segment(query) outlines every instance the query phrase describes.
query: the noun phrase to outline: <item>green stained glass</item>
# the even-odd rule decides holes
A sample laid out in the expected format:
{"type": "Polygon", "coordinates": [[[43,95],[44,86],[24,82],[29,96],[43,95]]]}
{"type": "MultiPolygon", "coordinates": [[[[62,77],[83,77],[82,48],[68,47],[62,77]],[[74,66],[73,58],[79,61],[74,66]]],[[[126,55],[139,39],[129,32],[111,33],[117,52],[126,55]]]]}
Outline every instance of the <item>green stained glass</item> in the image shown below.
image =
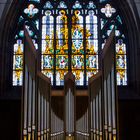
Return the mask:
{"type": "Polygon", "coordinates": [[[122,24],[122,21],[119,15],[115,18],[122,24]]]}
{"type": "Polygon", "coordinates": [[[56,58],[56,69],[68,69],[68,56],[66,55],[57,55],[56,58]]]}

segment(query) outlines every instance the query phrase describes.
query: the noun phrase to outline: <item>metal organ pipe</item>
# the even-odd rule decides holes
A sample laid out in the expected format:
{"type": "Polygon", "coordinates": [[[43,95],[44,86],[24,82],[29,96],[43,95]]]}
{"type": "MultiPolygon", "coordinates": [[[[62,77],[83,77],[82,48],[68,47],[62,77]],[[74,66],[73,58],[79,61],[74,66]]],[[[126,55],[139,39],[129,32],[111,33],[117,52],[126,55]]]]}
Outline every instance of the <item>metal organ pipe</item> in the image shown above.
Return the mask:
{"type": "Polygon", "coordinates": [[[112,95],[112,100],[111,98],[112,102],[112,121],[113,133],[112,131],[113,135],[113,140],[116,140],[117,139],[116,128],[116,113],[115,113],[117,109],[116,108],[116,102],[115,98],[116,100],[115,91],[116,90],[115,83],[115,79],[114,81],[115,77],[114,67],[112,67],[111,75],[112,87],[111,85],[112,95]]]}
{"type": "Polygon", "coordinates": [[[35,123],[35,108],[36,100],[35,95],[36,97],[35,92],[35,80],[33,80],[33,85],[32,98],[32,140],[36,139],[35,138],[35,128],[36,130],[35,123]]]}
{"type": "Polygon", "coordinates": [[[27,136],[27,101],[28,97],[27,99],[28,87],[28,70],[26,64],[25,66],[25,77],[24,90],[24,96],[23,94],[24,98],[24,120],[23,118],[24,122],[23,124],[24,124],[23,128],[24,126],[23,130],[23,134],[25,136],[23,136],[25,140],[27,136]]]}
{"type": "Polygon", "coordinates": [[[101,91],[102,92],[100,88],[99,95],[99,130],[100,140],[102,140],[102,100],[101,97],[102,99],[101,93],[102,95],[101,91]]]}
{"type": "Polygon", "coordinates": [[[40,133],[41,129],[40,131],[41,124],[40,126],[41,119],[40,110],[40,90],[38,88],[38,140],[40,140],[40,133]]]}
{"type": "Polygon", "coordinates": [[[28,91],[29,89],[28,96],[28,140],[32,139],[31,138],[31,114],[32,110],[31,109],[32,105],[31,107],[32,101],[32,79],[30,74],[29,76],[29,83],[28,84],[29,88],[28,91]]]}

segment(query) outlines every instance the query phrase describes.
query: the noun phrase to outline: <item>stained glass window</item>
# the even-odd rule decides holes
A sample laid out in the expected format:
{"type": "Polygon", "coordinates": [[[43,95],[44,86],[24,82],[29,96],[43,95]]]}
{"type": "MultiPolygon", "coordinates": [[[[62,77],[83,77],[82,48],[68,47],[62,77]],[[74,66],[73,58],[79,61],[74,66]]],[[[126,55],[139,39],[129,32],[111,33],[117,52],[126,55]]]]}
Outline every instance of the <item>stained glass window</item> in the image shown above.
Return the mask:
{"type": "Polygon", "coordinates": [[[89,77],[94,76],[98,72],[99,68],[99,54],[103,47],[115,24],[116,44],[116,69],[117,85],[127,85],[127,48],[126,37],[125,33],[122,28],[123,22],[122,18],[119,14],[117,7],[113,5],[113,1],[109,0],[89,1],[80,1],[76,0],[71,2],[70,1],[56,0],[52,1],[34,0],[30,0],[25,2],[25,6],[22,11],[17,27],[18,27],[15,37],[15,42],[13,48],[13,86],[22,85],[23,67],[23,49],[24,51],[23,40],[24,36],[23,25],[25,24],[36,48],[40,51],[41,65],[41,71],[47,76],[51,78],[51,82],[53,86],[64,86],[64,76],[68,71],[72,71],[75,76],[77,86],[87,86],[89,77]]]}
{"type": "Polygon", "coordinates": [[[13,85],[22,85],[23,73],[22,69],[23,67],[23,44],[22,40],[18,39],[15,45],[14,44],[14,49],[13,64],[13,85]]]}
{"type": "Polygon", "coordinates": [[[88,84],[88,78],[94,75],[98,72],[98,24],[97,17],[94,11],[93,10],[89,10],[87,15],[86,18],[86,55],[87,53],[86,58],[86,66],[87,76],[86,80],[88,84]]]}
{"type": "MultiPolygon", "coordinates": [[[[64,83],[64,76],[68,70],[68,32],[67,15],[67,11],[63,10],[60,10],[58,13],[56,20],[56,53],[55,51],[56,55],[56,63],[55,67],[56,71],[56,76],[55,81],[56,79],[56,85],[63,85],[64,83]]],[[[64,2],[60,2],[60,3],[59,7],[66,8],[65,4],[64,2]]]]}
{"type": "Polygon", "coordinates": [[[116,45],[116,64],[117,78],[117,84],[120,85],[127,85],[127,76],[126,78],[127,74],[127,70],[126,55],[126,46],[122,39],[119,39],[116,45]]]}

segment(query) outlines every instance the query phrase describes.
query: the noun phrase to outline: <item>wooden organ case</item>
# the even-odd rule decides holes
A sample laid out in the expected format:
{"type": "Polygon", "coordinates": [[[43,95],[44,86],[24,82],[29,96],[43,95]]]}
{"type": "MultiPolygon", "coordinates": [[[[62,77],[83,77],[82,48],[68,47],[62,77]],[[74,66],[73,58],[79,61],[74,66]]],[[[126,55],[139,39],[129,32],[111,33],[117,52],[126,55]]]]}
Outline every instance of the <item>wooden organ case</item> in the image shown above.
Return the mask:
{"type": "Polygon", "coordinates": [[[88,90],[77,90],[75,84],[75,78],[71,71],[67,73],[64,78],[64,90],[55,90],[51,88],[51,83],[49,78],[42,74],[38,67],[38,55],[36,50],[29,35],[27,30],[25,28],[24,56],[24,80],[22,100],[22,131],[21,140],[118,140],[118,131],[117,102],[115,72],[115,53],[114,46],[115,42],[114,37],[115,31],[113,30],[110,35],[104,47],[100,56],[100,69],[98,73],[94,76],[89,79],[88,90]]]}

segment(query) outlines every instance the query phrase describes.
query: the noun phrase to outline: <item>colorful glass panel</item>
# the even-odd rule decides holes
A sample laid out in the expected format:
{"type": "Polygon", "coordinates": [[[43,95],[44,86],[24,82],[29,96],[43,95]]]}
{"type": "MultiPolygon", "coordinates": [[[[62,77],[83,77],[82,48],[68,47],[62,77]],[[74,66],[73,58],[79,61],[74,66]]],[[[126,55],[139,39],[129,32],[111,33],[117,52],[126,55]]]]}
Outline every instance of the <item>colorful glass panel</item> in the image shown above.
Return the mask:
{"type": "Polygon", "coordinates": [[[74,14],[72,18],[72,27],[71,31],[72,35],[72,54],[84,54],[83,42],[84,34],[83,19],[83,17],[79,14],[82,13],[78,10],[74,11],[74,14]]]}
{"type": "Polygon", "coordinates": [[[42,48],[41,46],[42,50],[42,58],[41,62],[42,68],[42,72],[47,76],[51,78],[51,82],[53,83],[53,78],[54,80],[53,76],[54,62],[54,55],[53,57],[54,51],[54,19],[52,15],[52,12],[49,10],[45,11],[44,11],[42,19],[42,48]]]}
{"type": "Polygon", "coordinates": [[[39,11],[36,7],[35,9],[35,5],[31,4],[30,5],[29,3],[28,8],[27,7],[24,11],[25,15],[26,13],[29,18],[33,18],[35,14],[36,15],[39,11]]]}
{"type": "Polygon", "coordinates": [[[64,75],[68,72],[64,70],[57,70],[56,73],[56,86],[60,86],[64,85],[64,75]]]}
{"type": "Polygon", "coordinates": [[[72,68],[75,69],[84,69],[84,55],[72,55],[72,68]]]}
{"type": "Polygon", "coordinates": [[[119,39],[116,45],[116,64],[117,78],[117,84],[120,85],[127,85],[127,70],[126,72],[127,68],[126,51],[126,45],[124,44],[122,39],[119,39]]]}
{"type": "Polygon", "coordinates": [[[44,7],[44,9],[52,9],[53,7],[50,1],[47,1],[44,7]]]}
{"type": "Polygon", "coordinates": [[[113,16],[111,15],[113,14],[117,11],[116,10],[115,8],[111,8],[113,7],[109,4],[106,4],[104,9],[103,7],[101,10],[101,12],[105,14],[105,16],[109,18],[109,17],[113,16]]]}
{"type": "Polygon", "coordinates": [[[40,2],[40,0],[30,0],[28,1],[40,2]]]}
{"type": "Polygon", "coordinates": [[[88,9],[92,9],[96,8],[96,6],[93,1],[90,1],[88,5],[87,6],[88,9]]]}
{"type": "Polygon", "coordinates": [[[84,84],[84,79],[85,75],[84,70],[74,70],[72,71],[75,76],[75,79],[76,85],[81,86],[85,85],[84,84]]]}
{"type": "Polygon", "coordinates": [[[78,2],[77,0],[73,6],[74,9],[77,9],[82,8],[82,7],[79,1],[78,2]]]}
{"type": "Polygon", "coordinates": [[[86,78],[86,83],[88,83],[88,78],[89,78],[98,72],[98,27],[97,16],[96,16],[94,11],[92,10],[91,9],[88,13],[88,15],[86,17],[86,69],[87,73],[86,78]]]}
{"type": "MultiPolygon", "coordinates": [[[[108,0],[101,0],[98,2],[91,1],[87,2],[87,1],[84,2],[76,0],[74,3],[70,2],[68,6],[67,1],[48,1],[44,2],[39,0],[29,0],[27,6],[23,11],[23,15],[19,17],[18,25],[23,25],[27,23],[26,27],[30,35],[35,46],[41,53],[41,68],[43,73],[47,76],[51,78],[51,83],[57,86],[64,85],[64,76],[67,72],[69,68],[75,74],[76,80],[76,84],[79,86],[87,85],[88,81],[88,78],[96,74],[99,68],[98,63],[98,51],[105,46],[104,45],[114,26],[113,23],[116,23],[115,33],[116,37],[116,60],[117,82],[118,85],[127,85],[127,57],[126,50],[127,44],[123,42],[125,42],[125,35],[120,28],[123,23],[120,15],[117,15],[117,9],[113,8],[109,2],[107,3],[108,0]],[[41,41],[36,31],[40,32],[40,28],[42,30],[41,35],[41,41]],[[37,42],[41,42],[41,50],[40,47],[37,42]],[[42,21],[40,21],[40,17],[42,17],[42,21]],[[32,24],[30,27],[30,23],[32,24]]],[[[13,85],[22,85],[23,50],[23,46],[22,41],[24,37],[24,33],[23,28],[19,28],[19,30],[16,35],[15,38],[17,41],[14,46],[13,67],[13,85]],[[16,45],[21,47],[21,51],[16,51],[16,45]]]]}
{"type": "Polygon", "coordinates": [[[58,13],[60,14],[57,16],[56,22],[57,20],[56,24],[57,22],[56,29],[56,54],[68,54],[68,31],[67,22],[67,18],[66,11],[62,10],[58,13]]]}
{"type": "MultiPolygon", "coordinates": [[[[56,66],[55,64],[56,74],[55,78],[56,80],[56,86],[64,85],[64,76],[68,71],[68,28],[67,21],[68,23],[67,15],[67,11],[63,10],[61,10],[60,9],[59,14],[56,19],[56,49],[55,54],[56,52],[56,66]]],[[[61,8],[66,8],[66,6],[64,2],[62,1],[60,2],[58,7],[61,8]]]]}
{"type": "Polygon", "coordinates": [[[67,8],[67,6],[64,1],[61,1],[58,6],[58,8],[67,8]]]}
{"type": "Polygon", "coordinates": [[[17,40],[17,42],[14,46],[14,50],[13,61],[13,84],[14,86],[17,85],[21,86],[22,84],[22,80],[23,70],[22,72],[23,68],[23,45],[22,40],[17,40]]]}

